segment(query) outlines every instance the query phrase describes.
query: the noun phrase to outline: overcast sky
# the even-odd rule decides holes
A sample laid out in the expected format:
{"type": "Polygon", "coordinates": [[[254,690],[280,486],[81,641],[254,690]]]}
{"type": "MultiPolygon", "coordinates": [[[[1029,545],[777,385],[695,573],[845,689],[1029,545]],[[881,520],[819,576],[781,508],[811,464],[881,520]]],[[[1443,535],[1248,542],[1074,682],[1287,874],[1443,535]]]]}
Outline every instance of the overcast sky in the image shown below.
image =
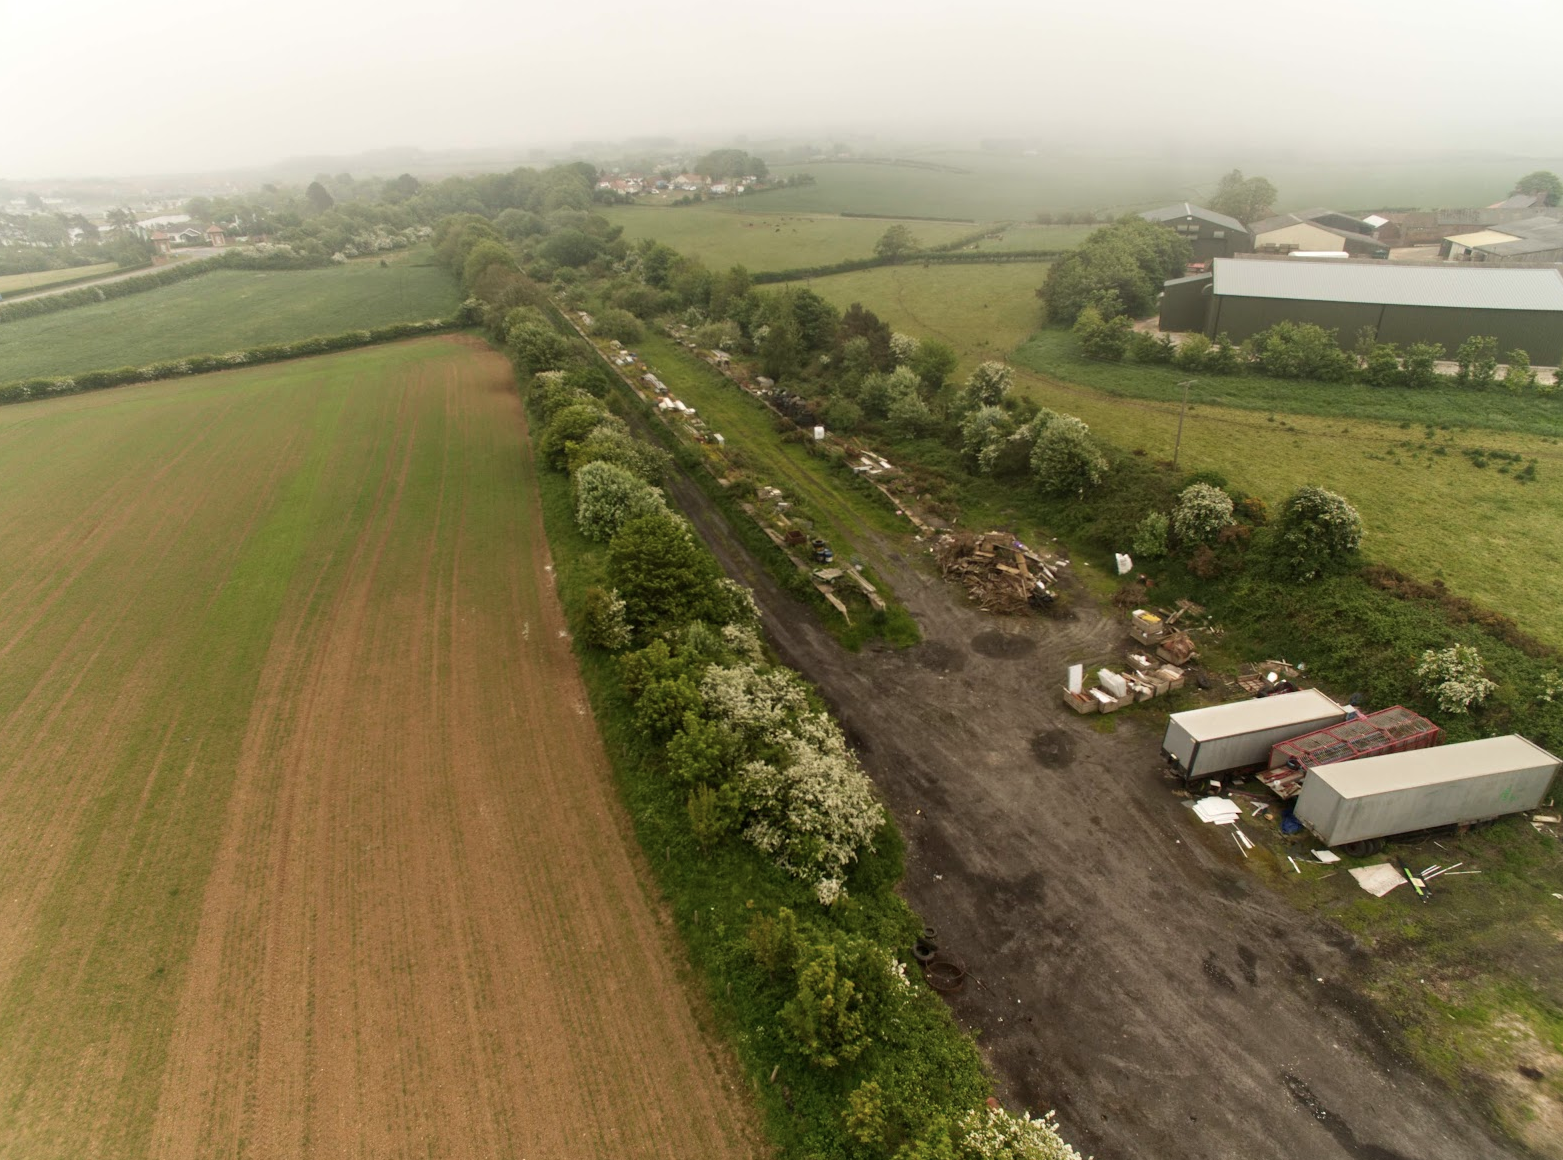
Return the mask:
{"type": "Polygon", "coordinates": [[[594,4],[521,0],[279,0],[233,6],[168,0],[125,3],[0,0],[7,106],[0,118],[0,177],[143,174],[265,165],[293,155],[353,153],[383,147],[529,146],[638,135],[713,138],[865,129],[916,137],[1030,134],[1096,138],[1106,151],[1155,141],[1505,150],[1541,156],[1563,153],[1563,85],[1557,65],[1563,38],[1563,5],[1554,0],[1313,0],[1305,5],[1265,6],[1234,0],[1069,0],[794,0],[758,5],[722,0],[608,0],[594,4]]]}

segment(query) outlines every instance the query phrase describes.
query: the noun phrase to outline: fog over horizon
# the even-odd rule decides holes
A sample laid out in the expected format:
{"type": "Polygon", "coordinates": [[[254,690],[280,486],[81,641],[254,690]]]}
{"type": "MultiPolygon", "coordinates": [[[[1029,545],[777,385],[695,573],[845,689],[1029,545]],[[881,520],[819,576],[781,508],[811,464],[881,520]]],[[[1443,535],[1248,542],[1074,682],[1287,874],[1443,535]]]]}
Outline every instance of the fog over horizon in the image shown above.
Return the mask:
{"type": "Polygon", "coordinates": [[[1563,6],[1493,0],[1476,15],[1445,0],[1320,1],[1282,15],[1230,0],[1204,0],[1177,8],[1141,0],[1100,8],[982,0],[958,8],[929,0],[799,1],[764,13],[706,0],[583,7],[465,0],[437,9],[400,0],[277,1],[260,9],[227,10],[176,0],[129,8],[99,2],[52,7],[0,0],[0,39],[12,47],[7,86],[28,102],[0,126],[0,178],[15,180],[253,170],[299,156],[347,156],[385,148],[559,150],[576,141],[661,137],[703,142],[877,134],[888,140],[973,142],[982,137],[1024,137],[1057,146],[1218,158],[1285,155],[1343,159],[1416,153],[1563,156],[1563,113],[1555,69],[1507,54],[1515,36],[1532,49],[1563,43],[1563,6]],[[1482,47],[1479,29],[1492,29],[1493,45],[1482,47]]]}

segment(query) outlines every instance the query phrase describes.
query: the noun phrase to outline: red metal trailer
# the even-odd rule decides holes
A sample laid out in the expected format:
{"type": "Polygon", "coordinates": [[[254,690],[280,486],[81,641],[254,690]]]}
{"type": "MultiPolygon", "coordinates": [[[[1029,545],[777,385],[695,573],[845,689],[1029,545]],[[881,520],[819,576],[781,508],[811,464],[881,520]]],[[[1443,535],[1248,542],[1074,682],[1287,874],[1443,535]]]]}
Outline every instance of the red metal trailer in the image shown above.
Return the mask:
{"type": "Polygon", "coordinates": [[[1360,758],[1427,748],[1438,745],[1444,736],[1441,727],[1400,705],[1333,725],[1277,744],[1271,750],[1268,772],[1259,776],[1282,798],[1292,798],[1299,792],[1306,767],[1330,764],[1360,758]]]}

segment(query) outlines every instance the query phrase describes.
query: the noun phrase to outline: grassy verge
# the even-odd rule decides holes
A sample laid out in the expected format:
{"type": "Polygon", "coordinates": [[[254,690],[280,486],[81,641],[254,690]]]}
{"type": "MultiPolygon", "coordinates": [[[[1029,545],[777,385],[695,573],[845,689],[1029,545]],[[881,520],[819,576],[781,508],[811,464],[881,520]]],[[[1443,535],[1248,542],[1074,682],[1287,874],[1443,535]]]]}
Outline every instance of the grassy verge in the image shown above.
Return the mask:
{"type": "Polygon", "coordinates": [[[953,1107],[976,1106],[988,1092],[988,1082],[973,1043],[957,1028],[944,1004],[920,983],[898,1026],[875,1033],[879,1045],[857,1062],[830,1069],[813,1066],[785,1051],[778,1031],[775,986],[750,960],[743,940],[753,918],[788,907],[842,930],[893,947],[906,947],[922,925],[893,890],[902,873],[903,845],[891,822],[878,835],[873,852],[860,859],[847,883],[849,898],[823,913],[804,883],[785,877],[746,844],[727,842],[704,851],[691,837],[683,790],[659,772],[660,756],[634,721],[633,707],[620,686],[614,658],[579,643],[586,590],[604,580],[605,550],[582,537],[574,526],[569,482],[559,474],[541,473],[540,492],[559,593],[577,636],[577,655],[597,720],[637,833],[719,1022],[747,1073],[779,1154],[792,1158],[852,1155],[841,1116],[847,1100],[871,1067],[909,1077],[926,1086],[930,1099],[953,1107]]]}
{"type": "MultiPolygon", "coordinates": [[[[1036,333],[1014,351],[1013,361],[1030,369],[1088,387],[1113,397],[1176,401],[1182,398],[1181,382],[1193,380],[1189,396],[1192,403],[1241,409],[1422,426],[1430,424],[1446,429],[1477,429],[1525,433],[1554,438],[1563,437],[1563,395],[1552,399],[1511,395],[1500,388],[1479,392],[1449,386],[1430,390],[1384,389],[1357,383],[1328,383],[1279,379],[1262,375],[1196,376],[1169,366],[1109,363],[1083,358],[1070,331],[1050,327],[1036,333]]],[[[1542,351],[1533,356],[1545,363],[1542,351]]]]}
{"type": "Polygon", "coordinates": [[[729,458],[761,484],[780,488],[794,506],[788,516],[833,544],[840,564],[860,564],[887,602],[887,612],[855,614],[850,627],[805,584],[798,589],[799,572],[738,506],[744,499],[718,484],[702,464],[690,473],[724,511],[735,530],[789,591],[806,591],[820,610],[822,621],[845,646],[855,649],[873,638],[904,646],[921,639],[915,621],[873,572],[874,558],[868,542],[872,534],[901,535],[908,529],[882,494],[846,469],[815,453],[805,439],[787,437],[780,428],[795,429],[713,368],[665,336],[649,334],[634,348],[677,397],[695,408],[714,430],[723,433],[729,458]]]}

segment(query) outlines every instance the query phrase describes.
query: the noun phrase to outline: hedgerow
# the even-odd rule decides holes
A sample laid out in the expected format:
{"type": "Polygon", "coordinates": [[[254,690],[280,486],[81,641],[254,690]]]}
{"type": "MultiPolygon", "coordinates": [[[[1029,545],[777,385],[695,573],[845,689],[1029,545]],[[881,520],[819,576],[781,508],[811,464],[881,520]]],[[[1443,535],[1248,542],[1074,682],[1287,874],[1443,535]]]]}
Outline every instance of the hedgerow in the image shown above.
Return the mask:
{"type": "Polygon", "coordinates": [[[396,323],[376,328],[308,338],[289,343],[266,345],[219,355],[195,355],[138,367],[125,367],[88,372],[71,377],[26,379],[0,385],[0,405],[105,389],[324,354],[457,329],[462,325],[457,319],[432,319],[423,321],[396,323]]]}
{"type": "Polygon", "coordinates": [[[235,248],[217,256],[170,265],[145,274],[83,286],[60,293],[35,296],[0,304],[0,324],[142,293],[223,269],[280,270],[316,268],[329,263],[298,254],[286,246],[256,246],[235,248]]]}

